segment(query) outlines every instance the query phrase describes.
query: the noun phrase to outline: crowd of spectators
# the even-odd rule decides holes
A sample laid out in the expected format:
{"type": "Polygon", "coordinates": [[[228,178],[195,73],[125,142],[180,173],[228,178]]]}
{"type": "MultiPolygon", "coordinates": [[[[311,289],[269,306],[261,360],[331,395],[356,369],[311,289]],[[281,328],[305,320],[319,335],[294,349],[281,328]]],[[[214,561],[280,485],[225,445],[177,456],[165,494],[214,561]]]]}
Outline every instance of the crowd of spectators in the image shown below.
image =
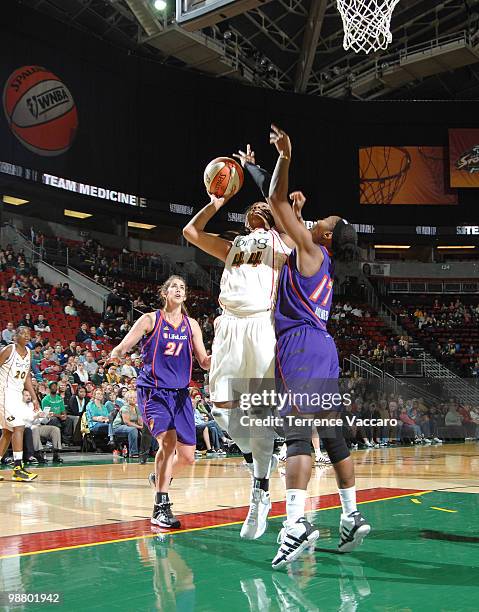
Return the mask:
{"type": "Polygon", "coordinates": [[[394,419],[398,425],[387,425],[375,427],[355,426],[345,425],[345,436],[353,448],[368,448],[386,446],[408,442],[412,444],[432,444],[451,440],[479,439],[479,407],[463,404],[455,397],[442,401],[431,403],[420,397],[406,397],[400,394],[383,392],[372,382],[362,378],[357,371],[352,373],[346,372],[343,382],[345,392],[351,393],[352,399],[351,405],[345,409],[344,419],[347,424],[346,415],[356,422],[366,419],[378,419],[389,422],[394,419]]]}
{"type": "Polygon", "coordinates": [[[444,302],[438,298],[418,304],[404,304],[398,299],[393,299],[391,303],[392,310],[397,314],[400,324],[408,329],[427,350],[448,367],[463,377],[479,380],[479,301],[472,299],[467,304],[458,297],[444,302]]]}
{"type": "MultiPolygon", "coordinates": [[[[94,277],[111,289],[101,321],[84,321],[78,327],[75,340],[67,344],[55,338],[48,320],[50,306],[59,300],[66,316],[77,317],[82,308],[67,283],[50,287],[28,267],[23,253],[15,254],[10,245],[0,251],[0,271],[7,282],[2,285],[0,299],[19,300],[46,308],[44,313],[33,317],[27,310],[19,321],[8,321],[1,333],[1,343],[5,345],[12,341],[15,327],[23,324],[31,329],[32,371],[35,389],[42,403],[42,411],[33,418],[26,439],[28,460],[42,462],[41,441],[52,446],[55,461],[61,462],[60,452],[61,446],[76,445],[88,434],[105,442],[103,447],[118,450],[118,438],[124,438],[131,457],[144,456],[154,450],[155,442],[148,433],[136,406],[136,381],[141,365],[138,350],[127,356],[120,365],[107,365],[109,350],[131,330],[130,310],[132,306],[141,313],[159,308],[159,287],[123,277],[116,259],[107,257],[102,246],[92,242],[80,250],[94,277]]],[[[376,429],[351,426],[345,432],[352,447],[359,445],[366,447],[409,441],[413,443],[438,443],[443,439],[478,438],[479,411],[471,406],[460,405],[456,399],[431,407],[420,398],[410,399],[374,391],[356,374],[346,374],[345,382],[354,395],[354,401],[348,411],[353,417],[397,418],[399,426],[376,429]]],[[[396,336],[382,326],[370,326],[376,314],[365,305],[341,299],[333,304],[329,327],[340,348],[341,358],[348,356],[352,346],[357,355],[386,370],[394,359],[411,358],[411,339],[407,336],[396,336]]],[[[207,393],[198,390],[204,383],[203,372],[196,366],[191,379],[199,382],[191,390],[198,441],[209,455],[223,455],[233,444],[213,420],[207,393]]],[[[478,308],[466,307],[457,300],[448,306],[435,301],[432,314],[418,308],[413,314],[415,325],[421,330],[438,321],[447,329],[449,318],[456,322],[477,322],[478,308]]],[[[202,330],[206,348],[210,349],[214,332],[214,319],[220,312],[216,299],[205,292],[196,289],[188,292],[189,315],[197,319],[202,330]]],[[[457,350],[457,344],[452,341],[444,346],[447,351],[457,350]]],[[[398,303],[393,305],[401,316],[406,316],[398,303]]],[[[36,241],[42,241],[41,235],[36,235],[36,241]]]]}

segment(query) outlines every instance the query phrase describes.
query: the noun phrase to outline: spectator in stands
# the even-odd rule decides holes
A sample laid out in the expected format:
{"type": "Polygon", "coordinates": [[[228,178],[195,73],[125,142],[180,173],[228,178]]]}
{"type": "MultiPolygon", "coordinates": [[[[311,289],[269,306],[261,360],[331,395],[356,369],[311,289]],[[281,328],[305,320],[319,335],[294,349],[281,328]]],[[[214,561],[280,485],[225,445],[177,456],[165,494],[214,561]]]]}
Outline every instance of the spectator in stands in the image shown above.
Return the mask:
{"type": "Polygon", "coordinates": [[[458,412],[455,404],[452,400],[448,406],[448,410],[445,416],[445,425],[447,429],[447,437],[452,439],[461,438],[465,438],[464,431],[462,425],[462,421],[461,416],[458,412]]]}
{"type": "Polygon", "coordinates": [[[473,434],[473,436],[477,441],[479,438],[479,408],[475,407],[471,407],[470,414],[471,421],[475,426],[475,430],[473,434]]]}
{"type": "Polygon", "coordinates": [[[68,346],[64,353],[68,361],[69,356],[70,357],[75,357],[76,355],[76,343],[75,341],[71,341],[68,346]]]}
{"type": "Polygon", "coordinates": [[[80,362],[77,364],[77,368],[74,373],[74,382],[77,384],[85,384],[88,382],[89,378],[88,372],[85,367],[84,363],[80,362]]]}
{"type": "Polygon", "coordinates": [[[126,401],[120,408],[112,426],[114,435],[128,435],[129,456],[133,458],[138,457],[138,447],[139,435],[143,428],[143,422],[137,407],[136,393],[132,391],[128,391],[125,396],[126,401]]]}
{"type": "Polygon", "coordinates": [[[64,311],[66,315],[71,316],[78,316],[78,313],[74,306],[74,299],[69,299],[67,304],[64,308],[64,311]]]}
{"type": "Polygon", "coordinates": [[[58,365],[63,366],[65,365],[67,361],[67,357],[66,357],[62,347],[61,344],[56,344],[52,356],[52,360],[56,362],[58,365]]]}
{"type": "Polygon", "coordinates": [[[42,314],[39,314],[34,324],[34,330],[37,332],[45,333],[50,333],[51,331],[50,327],[47,320],[42,314]]]}
{"type": "Polygon", "coordinates": [[[137,372],[133,366],[132,365],[130,356],[127,355],[125,358],[125,362],[121,368],[120,373],[121,376],[124,376],[128,378],[132,378],[137,377],[137,372]]]}
{"type": "Polygon", "coordinates": [[[30,303],[34,305],[41,306],[51,306],[46,294],[39,288],[35,289],[30,299],[30,303]]]}
{"type": "Polygon", "coordinates": [[[108,410],[103,402],[104,398],[103,390],[97,389],[93,392],[93,397],[87,405],[86,411],[88,427],[92,433],[104,435],[104,436],[109,438],[109,445],[113,446],[114,445],[108,410]]]}
{"type": "MultiPolygon", "coordinates": [[[[139,358],[135,358],[133,364],[134,368],[136,371],[136,377],[138,377],[141,367],[141,359],[139,358]]],[[[479,364],[478,365],[479,367],[479,364]]]]}
{"type": "Polygon", "coordinates": [[[40,370],[43,376],[46,380],[53,381],[57,381],[61,368],[52,358],[53,352],[52,348],[46,348],[43,353],[43,358],[40,363],[40,370]]]}
{"type": "Polygon", "coordinates": [[[130,331],[131,327],[131,326],[126,318],[120,327],[120,336],[123,337],[130,331]]]}
{"type": "Polygon", "coordinates": [[[77,334],[76,339],[77,343],[84,343],[89,340],[91,340],[91,338],[90,334],[88,330],[88,324],[83,322],[77,334]]]}
{"type": "Polygon", "coordinates": [[[106,332],[105,324],[102,322],[101,321],[99,325],[96,329],[96,334],[97,338],[101,338],[108,339],[107,330],[106,332]]]}
{"type": "Polygon", "coordinates": [[[361,309],[357,306],[355,306],[351,311],[351,315],[352,315],[358,318],[362,318],[363,317],[363,313],[361,309]]]}
{"type": "Polygon", "coordinates": [[[84,349],[79,345],[77,345],[75,351],[75,363],[82,362],[83,364],[86,360],[84,353],[84,349]]]}
{"type": "Polygon", "coordinates": [[[86,355],[86,359],[84,365],[87,372],[90,378],[91,379],[97,371],[99,367],[97,362],[95,361],[93,353],[91,351],[87,351],[86,355]]]}
{"type": "Polygon", "coordinates": [[[55,426],[47,424],[49,418],[48,413],[42,410],[35,413],[33,407],[30,392],[24,389],[23,394],[23,401],[28,409],[25,415],[26,426],[30,428],[32,433],[32,440],[34,456],[37,463],[46,463],[42,452],[42,440],[49,441],[52,443],[53,455],[53,463],[64,463],[59,454],[62,447],[61,438],[61,433],[59,428],[55,426]]]}
{"type": "Polygon", "coordinates": [[[209,425],[208,417],[206,415],[202,415],[196,408],[193,408],[194,411],[195,425],[197,433],[202,435],[204,441],[207,449],[207,455],[213,455],[222,454],[217,430],[209,425]]]}
{"type": "Polygon", "coordinates": [[[31,330],[33,331],[34,329],[34,323],[30,313],[26,313],[23,318],[19,321],[18,326],[18,327],[22,326],[27,327],[31,330]]]}
{"type": "Polygon", "coordinates": [[[48,388],[48,392],[42,400],[42,411],[46,413],[48,412],[49,419],[47,424],[51,426],[56,426],[61,430],[63,442],[68,445],[72,443],[73,437],[73,421],[68,418],[63,400],[57,392],[58,388],[56,381],[50,381],[48,388]]]}
{"type": "Polygon", "coordinates": [[[413,432],[415,437],[414,441],[417,443],[421,441],[421,433],[422,435],[421,427],[417,424],[415,422],[408,414],[406,406],[402,406],[400,413],[399,418],[403,425],[403,436],[404,434],[404,428],[406,427],[410,428],[413,432]]]}
{"type": "Polygon", "coordinates": [[[6,328],[2,331],[2,338],[1,336],[2,341],[1,344],[6,345],[7,345],[13,342],[13,340],[15,333],[14,325],[12,321],[8,321],[7,324],[6,328]]]}
{"type": "Polygon", "coordinates": [[[111,365],[108,369],[105,379],[108,383],[113,384],[119,383],[120,381],[120,377],[117,373],[117,368],[115,365],[111,365]]]}
{"type": "MultiPolygon", "coordinates": [[[[65,300],[72,301],[74,297],[73,293],[70,288],[68,283],[64,283],[61,288],[59,296],[60,297],[65,300]]],[[[70,313],[65,313],[68,314],[70,313]]]]}
{"type": "Polygon", "coordinates": [[[91,376],[91,382],[96,386],[101,386],[103,383],[105,378],[104,369],[102,366],[99,366],[96,372],[96,373],[91,376]]]}

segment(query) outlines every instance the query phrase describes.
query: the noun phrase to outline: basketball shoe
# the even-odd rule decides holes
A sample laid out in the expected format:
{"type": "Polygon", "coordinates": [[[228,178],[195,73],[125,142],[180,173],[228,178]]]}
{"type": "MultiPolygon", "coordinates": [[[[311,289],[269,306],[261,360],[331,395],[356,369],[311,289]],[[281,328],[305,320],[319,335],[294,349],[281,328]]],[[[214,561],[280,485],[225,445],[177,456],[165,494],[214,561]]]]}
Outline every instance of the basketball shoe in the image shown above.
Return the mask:
{"type": "Polygon", "coordinates": [[[366,536],[370,533],[371,527],[367,522],[360,512],[356,510],[347,516],[341,514],[339,533],[340,533],[340,540],[338,546],[338,550],[343,553],[352,551],[358,547],[366,536]]]}
{"type": "Polygon", "coordinates": [[[154,505],[153,513],[151,519],[151,523],[158,526],[166,528],[180,528],[181,524],[179,520],[174,516],[171,510],[172,503],[168,501],[163,503],[154,505]]]}
{"type": "Polygon", "coordinates": [[[240,537],[246,539],[258,539],[263,535],[267,527],[267,517],[271,507],[271,502],[269,492],[263,490],[257,487],[254,487],[251,492],[249,511],[241,529],[240,537]]]}
{"type": "Polygon", "coordinates": [[[38,474],[28,471],[23,465],[16,465],[13,470],[12,480],[17,481],[21,481],[28,482],[33,480],[37,478],[38,474]]]}
{"type": "Polygon", "coordinates": [[[272,562],[272,568],[277,569],[295,560],[303,551],[314,543],[319,537],[319,530],[311,524],[304,517],[300,517],[292,526],[286,520],[278,536],[277,542],[280,546],[272,562]]]}
{"type": "Polygon", "coordinates": [[[319,467],[324,466],[330,466],[331,462],[328,455],[327,454],[320,451],[316,453],[315,458],[315,465],[319,467]]]}

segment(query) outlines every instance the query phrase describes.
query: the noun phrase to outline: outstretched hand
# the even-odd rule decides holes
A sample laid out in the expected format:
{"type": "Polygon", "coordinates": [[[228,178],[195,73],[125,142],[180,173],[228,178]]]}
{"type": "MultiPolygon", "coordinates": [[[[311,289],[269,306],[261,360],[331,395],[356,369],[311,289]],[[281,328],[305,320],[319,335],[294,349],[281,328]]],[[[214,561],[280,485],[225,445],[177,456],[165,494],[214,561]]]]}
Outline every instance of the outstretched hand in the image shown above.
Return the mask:
{"type": "Polygon", "coordinates": [[[255,164],[255,154],[252,150],[250,144],[247,144],[246,153],[240,149],[237,154],[233,154],[233,157],[239,159],[243,169],[247,163],[255,164]]]}
{"type": "Polygon", "coordinates": [[[270,144],[274,144],[280,156],[285,157],[289,159],[291,156],[291,149],[292,151],[291,142],[289,137],[285,132],[275,125],[271,124],[270,140],[270,144]]]}
{"type": "Polygon", "coordinates": [[[297,219],[301,221],[303,220],[302,215],[302,209],[306,201],[306,197],[304,195],[301,191],[293,191],[289,196],[292,201],[292,208],[295,215],[297,219]]]}
{"type": "Polygon", "coordinates": [[[217,211],[227,202],[228,198],[215,196],[214,194],[208,193],[210,197],[210,203],[214,205],[217,211]]]}

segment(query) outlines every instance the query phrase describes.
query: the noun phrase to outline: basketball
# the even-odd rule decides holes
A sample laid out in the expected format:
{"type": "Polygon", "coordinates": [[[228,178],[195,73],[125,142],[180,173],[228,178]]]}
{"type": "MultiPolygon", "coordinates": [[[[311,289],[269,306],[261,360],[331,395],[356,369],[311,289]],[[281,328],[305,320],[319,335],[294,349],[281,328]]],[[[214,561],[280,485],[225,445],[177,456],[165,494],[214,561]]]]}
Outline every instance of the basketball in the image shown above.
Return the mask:
{"type": "Polygon", "coordinates": [[[72,95],[66,85],[55,75],[42,66],[23,66],[12,73],[6,82],[3,94],[3,104],[6,117],[11,130],[18,140],[28,149],[41,156],[57,156],[67,151],[73,142],[78,125],[78,119],[77,110],[72,95]]]}
{"type": "Polygon", "coordinates": [[[211,161],[207,166],[204,172],[204,181],[207,191],[217,197],[230,197],[239,191],[243,185],[244,175],[241,165],[231,158],[224,157],[220,157],[211,161]]]}

